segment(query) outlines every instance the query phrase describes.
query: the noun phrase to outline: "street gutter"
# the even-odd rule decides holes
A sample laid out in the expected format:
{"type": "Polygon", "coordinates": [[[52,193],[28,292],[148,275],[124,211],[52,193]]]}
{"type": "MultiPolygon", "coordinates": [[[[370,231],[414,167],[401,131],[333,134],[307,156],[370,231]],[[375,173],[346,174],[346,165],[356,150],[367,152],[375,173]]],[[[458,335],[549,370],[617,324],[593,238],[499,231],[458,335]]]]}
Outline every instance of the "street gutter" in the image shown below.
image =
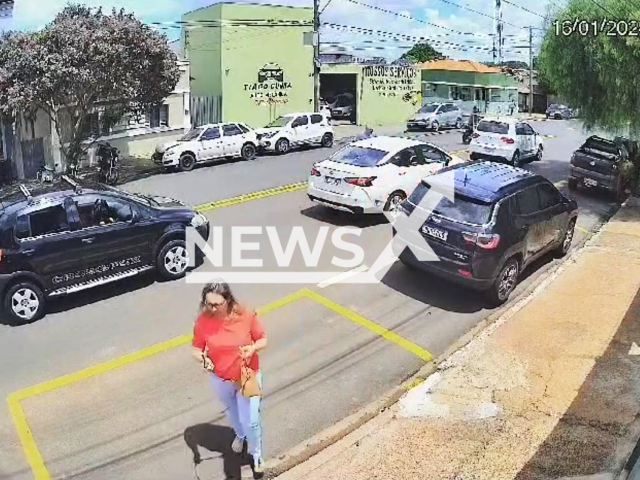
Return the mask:
{"type": "MultiPolygon", "coordinates": [[[[438,369],[440,365],[453,354],[467,345],[477,337],[489,330],[492,326],[496,328],[507,321],[547,288],[566,268],[570,262],[575,262],[582,253],[586,244],[602,229],[619,209],[619,207],[611,210],[601,224],[591,231],[577,244],[572,253],[562,259],[555,260],[522,292],[507,304],[499,308],[452,344],[442,355],[422,367],[396,387],[388,391],[378,399],[363,407],[356,412],[297,445],[275,459],[265,462],[269,478],[274,478],[305,462],[328,447],[339,441],[382,413],[400,400],[407,391],[423,382],[438,369]]],[[[635,480],[640,480],[640,472],[635,480]]],[[[637,464],[635,470],[640,470],[637,464]]]]}

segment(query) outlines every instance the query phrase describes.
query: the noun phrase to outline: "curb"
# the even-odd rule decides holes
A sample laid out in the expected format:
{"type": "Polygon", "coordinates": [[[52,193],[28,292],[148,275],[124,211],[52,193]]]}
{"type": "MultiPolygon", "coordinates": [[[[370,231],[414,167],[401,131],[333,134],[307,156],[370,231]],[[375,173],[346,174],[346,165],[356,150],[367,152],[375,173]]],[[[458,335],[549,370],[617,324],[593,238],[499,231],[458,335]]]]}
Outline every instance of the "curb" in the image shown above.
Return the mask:
{"type": "MultiPolygon", "coordinates": [[[[490,315],[457,340],[439,357],[423,366],[415,373],[402,381],[400,385],[388,391],[379,399],[363,407],[355,413],[341,420],[332,426],[295,446],[277,458],[266,462],[267,478],[272,479],[305,462],[326,448],[336,443],[368,422],[395,404],[406,392],[424,381],[455,353],[465,347],[482,334],[489,334],[511,318],[544,290],[572,263],[583,253],[587,245],[602,229],[617,212],[616,209],[596,230],[592,231],[579,243],[571,254],[551,265],[548,271],[542,274],[514,299],[490,315]]],[[[621,208],[626,206],[628,200],[622,204],[621,208]]]]}

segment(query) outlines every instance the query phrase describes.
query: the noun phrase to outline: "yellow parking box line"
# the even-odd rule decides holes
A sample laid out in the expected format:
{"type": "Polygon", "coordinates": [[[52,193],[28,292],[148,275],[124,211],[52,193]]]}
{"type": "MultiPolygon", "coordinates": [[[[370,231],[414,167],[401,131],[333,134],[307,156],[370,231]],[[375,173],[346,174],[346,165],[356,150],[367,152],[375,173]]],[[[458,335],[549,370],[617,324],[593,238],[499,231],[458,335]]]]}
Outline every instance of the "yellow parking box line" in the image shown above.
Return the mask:
{"type": "Polygon", "coordinates": [[[422,347],[374,322],[346,308],[311,290],[303,289],[304,294],[318,303],[332,310],[338,314],[366,328],[376,334],[398,345],[427,362],[431,361],[433,358],[432,354],[422,347]]]}
{"type": "MultiPolygon", "coordinates": [[[[76,372],[52,379],[18,391],[9,395],[7,399],[9,410],[20,439],[25,455],[30,466],[35,480],[50,480],[51,476],[45,465],[30,428],[20,401],[99,375],[182,345],[189,344],[193,338],[192,334],[180,336],[114,359],[84,369],[76,372]]],[[[299,291],[256,309],[259,314],[264,314],[295,301],[305,296],[304,292],[299,291]]]]}
{"type": "Polygon", "coordinates": [[[51,476],[44,463],[44,461],[36,445],[35,440],[27,422],[24,411],[21,406],[17,397],[14,393],[7,398],[10,414],[13,420],[27,460],[32,470],[35,480],[51,480],[51,476]]]}
{"type": "MultiPolygon", "coordinates": [[[[15,425],[26,458],[32,471],[35,480],[51,480],[51,475],[46,466],[27,421],[25,413],[20,403],[23,400],[61,388],[125,366],[179,346],[189,344],[193,338],[191,334],[176,337],[170,340],[153,345],[140,350],[84,369],[76,372],[58,377],[12,393],[7,398],[10,414],[15,425]]],[[[433,356],[425,349],[347,308],[340,305],[309,289],[303,289],[256,309],[257,313],[261,315],[265,314],[303,298],[308,298],[349,320],[398,345],[427,362],[432,360],[433,356]]]]}
{"type": "Polygon", "coordinates": [[[298,191],[306,188],[308,182],[304,181],[265,190],[250,193],[230,198],[202,204],[195,207],[196,210],[201,213],[212,210],[231,206],[282,194],[298,191]]]}

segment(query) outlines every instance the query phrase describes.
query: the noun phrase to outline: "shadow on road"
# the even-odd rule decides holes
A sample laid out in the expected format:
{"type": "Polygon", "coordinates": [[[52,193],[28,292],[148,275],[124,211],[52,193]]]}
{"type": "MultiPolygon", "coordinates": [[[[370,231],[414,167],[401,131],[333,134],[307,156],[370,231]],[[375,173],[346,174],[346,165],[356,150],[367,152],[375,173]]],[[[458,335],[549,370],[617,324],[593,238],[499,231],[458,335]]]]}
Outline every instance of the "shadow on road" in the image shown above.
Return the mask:
{"type": "Polygon", "coordinates": [[[309,218],[338,227],[343,227],[347,226],[360,228],[362,229],[384,224],[389,222],[384,215],[370,214],[372,215],[356,215],[336,210],[320,205],[315,205],[311,207],[301,210],[301,214],[309,218]]]}
{"type": "Polygon", "coordinates": [[[616,467],[620,468],[626,452],[619,450],[621,441],[629,440],[630,427],[640,412],[640,384],[637,380],[640,375],[640,357],[630,357],[629,353],[632,343],[640,338],[640,293],[639,289],[607,349],[597,360],[578,392],[571,405],[536,453],[517,475],[516,480],[531,480],[545,478],[585,477],[611,471],[616,467]]]}
{"type": "Polygon", "coordinates": [[[198,466],[209,459],[219,458],[217,457],[203,458],[198,447],[202,447],[210,452],[216,452],[221,454],[225,476],[227,480],[241,480],[241,467],[245,465],[251,465],[251,458],[246,452],[246,445],[244,452],[240,455],[232,452],[231,445],[236,435],[231,428],[222,426],[205,423],[189,427],[184,432],[184,439],[186,444],[193,453],[193,459],[196,471],[198,473],[198,466]]]}

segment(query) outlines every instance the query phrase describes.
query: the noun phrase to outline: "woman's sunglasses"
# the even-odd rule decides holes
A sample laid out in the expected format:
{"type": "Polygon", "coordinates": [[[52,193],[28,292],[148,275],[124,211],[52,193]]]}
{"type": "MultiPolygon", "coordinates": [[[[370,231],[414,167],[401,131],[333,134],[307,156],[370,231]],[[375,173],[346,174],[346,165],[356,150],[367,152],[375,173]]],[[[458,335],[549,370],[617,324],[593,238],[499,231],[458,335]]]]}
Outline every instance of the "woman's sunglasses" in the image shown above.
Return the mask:
{"type": "Polygon", "coordinates": [[[206,307],[211,310],[216,310],[220,308],[225,305],[226,301],[222,300],[224,301],[217,303],[212,303],[208,302],[206,303],[206,307]]]}

